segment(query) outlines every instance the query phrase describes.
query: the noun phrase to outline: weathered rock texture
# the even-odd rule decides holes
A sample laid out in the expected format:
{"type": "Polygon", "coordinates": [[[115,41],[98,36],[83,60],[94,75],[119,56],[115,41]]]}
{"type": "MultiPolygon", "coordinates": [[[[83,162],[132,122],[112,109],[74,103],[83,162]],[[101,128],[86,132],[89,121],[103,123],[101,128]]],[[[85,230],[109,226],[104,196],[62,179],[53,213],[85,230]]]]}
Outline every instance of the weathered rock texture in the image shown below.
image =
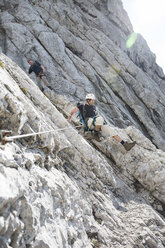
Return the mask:
{"type": "MultiPolygon", "coordinates": [[[[1,84],[0,89],[0,129],[8,128],[13,130],[13,135],[56,129],[63,129],[55,132],[19,139],[0,147],[0,175],[1,179],[0,196],[0,240],[3,247],[32,247],[36,248],[41,247],[157,247],[163,247],[165,230],[164,212],[165,194],[164,182],[165,172],[165,153],[158,149],[137,129],[130,127],[124,130],[118,129],[119,136],[127,140],[133,139],[137,141],[137,145],[130,152],[126,153],[123,147],[109,137],[100,142],[93,141],[93,145],[101,151],[101,154],[76,131],[49,100],[19,67],[2,54],[0,59],[4,64],[4,69],[0,67],[0,78],[1,84]]],[[[53,94],[48,90],[46,94],[53,98],[53,94]]]]}
{"type": "Polygon", "coordinates": [[[57,129],[63,129],[55,132],[15,140],[15,142],[0,146],[0,247],[15,248],[58,248],[93,248],[145,248],[163,248],[165,244],[165,206],[165,187],[164,116],[165,105],[164,88],[165,81],[163,71],[155,62],[155,56],[149,49],[145,40],[139,35],[137,41],[130,49],[126,49],[126,41],[129,35],[133,30],[126,13],[123,9],[121,1],[117,0],[101,1],[88,0],[46,1],[23,1],[0,1],[1,12],[0,17],[0,48],[2,52],[0,56],[1,65],[0,70],[0,129],[11,129],[14,135],[57,129]],[[87,92],[94,92],[97,97],[99,110],[114,127],[122,138],[126,140],[136,140],[137,144],[130,152],[126,153],[123,147],[110,137],[106,137],[100,143],[96,141],[89,142],[71,125],[66,121],[65,116],[77,101],[82,100],[87,92]],[[49,80],[54,91],[47,89],[42,93],[36,85],[18,66],[19,65],[24,71],[28,70],[27,58],[37,59],[43,63],[47,70],[49,80]]]}
{"type": "Polygon", "coordinates": [[[164,102],[165,84],[163,71],[155,62],[155,56],[150,50],[145,40],[139,35],[136,42],[130,49],[126,49],[126,41],[128,37],[133,30],[130,22],[120,0],[105,0],[103,1],[91,0],[36,1],[13,1],[0,1],[1,13],[0,17],[1,23],[0,31],[1,37],[0,42],[2,51],[20,65],[25,70],[29,69],[25,58],[37,59],[42,62],[47,69],[49,80],[56,93],[59,93],[66,96],[73,101],[83,100],[86,92],[95,92],[98,99],[100,109],[104,112],[109,120],[116,126],[123,128],[129,125],[134,125],[141,130],[159,148],[164,149],[165,127],[164,123],[165,109],[164,102]]]}

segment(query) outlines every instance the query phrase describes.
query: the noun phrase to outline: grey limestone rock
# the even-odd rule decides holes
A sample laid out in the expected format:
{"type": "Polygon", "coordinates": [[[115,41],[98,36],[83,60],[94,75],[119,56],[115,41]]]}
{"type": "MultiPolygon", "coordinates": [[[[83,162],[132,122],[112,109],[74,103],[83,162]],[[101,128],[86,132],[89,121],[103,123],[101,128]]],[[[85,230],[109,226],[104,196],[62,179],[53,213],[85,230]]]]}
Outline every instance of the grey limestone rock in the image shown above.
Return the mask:
{"type": "Polygon", "coordinates": [[[132,26],[120,0],[72,0],[52,1],[40,0],[24,1],[13,0],[0,2],[0,107],[0,129],[11,129],[14,136],[45,131],[54,131],[17,139],[4,145],[0,144],[0,246],[10,248],[42,248],[87,248],[98,247],[103,248],[164,247],[165,223],[164,215],[165,193],[164,181],[165,173],[165,151],[164,140],[165,134],[164,105],[165,79],[164,72],[156,63],[156,57],[151,51],[143,37],[139,33],[134,46],[126,48],[126,41],[133,30],[132,26]],[[100,143],[94,140],[87,140],[75,126],[80,124],[74,115],[72,125],[65,118],[78,101],[84,101],[85,95],[92,92],[96,95],[99,113],[105,117],[111,128],[115,129],[121,138],[128,141],[136,140],[137,144],[127,154],[123,146],[110,137],[104,136],[100,143]],[[26,73],[29,67],[27,58],[40,61],[46,69],[48,79],[53,90],[45,88],[44,92],[39,91],[34,74],[29,77],[26,73]]]}

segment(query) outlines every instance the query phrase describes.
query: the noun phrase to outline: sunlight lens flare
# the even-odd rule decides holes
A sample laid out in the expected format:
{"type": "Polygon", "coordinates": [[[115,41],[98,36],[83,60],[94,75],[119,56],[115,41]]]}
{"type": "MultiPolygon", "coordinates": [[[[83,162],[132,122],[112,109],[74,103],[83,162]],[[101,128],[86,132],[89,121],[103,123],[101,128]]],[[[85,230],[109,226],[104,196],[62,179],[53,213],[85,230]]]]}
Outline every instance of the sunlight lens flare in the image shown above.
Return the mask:
{"type": "Polygon", "coordinates": [[[126,46],[127,48],[131,48],[133,46],[137,39],[138,34],[134,32],[129,36],[129,37],[127,41],[126,42],[126,46]]]}

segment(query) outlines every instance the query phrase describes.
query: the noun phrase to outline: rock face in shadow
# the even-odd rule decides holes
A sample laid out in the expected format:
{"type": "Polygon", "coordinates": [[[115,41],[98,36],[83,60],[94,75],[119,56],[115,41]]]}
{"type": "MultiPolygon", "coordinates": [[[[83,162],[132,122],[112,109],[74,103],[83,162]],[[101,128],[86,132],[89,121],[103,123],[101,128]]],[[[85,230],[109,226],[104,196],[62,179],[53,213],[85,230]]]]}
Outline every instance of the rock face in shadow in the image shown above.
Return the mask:
{"type": "MultiPolygon", "coordinates": [[[[6,248],[54,248],[58,247],[77,248],[103,248],[108,247],[119,248],[156,247],[163,248],[165,244],[165,211],[165,195],[164,180],[165,176],[164,129],[164,91],[165,77],[163,71],[155,62],[156,57],[150,50],[146,42],[140,34],[132,47],[126,49],[126,41],[133,30],[132,26],[120,0],[107,0],[99,1],[95,0],[25,1],[12,0],[0,2],[0,52],[0,125],[0,130],[5,129],[12,130],[12,135],[32,133],[53,130],[53,132],[17,139],[0,147],[0,247],[6,248]],[[123,139],[129,141],[136,140],[137,145],[127,154],[122,145],[114,141],[112,137],[104,137],[99,143],[95,140],[88,141],[75,126],[68,123],[65,117],[78,101],[83,101],[86,93],[95,93],[97,100],[97,105],[100,112],[123,139]],[[54,91],[45,88],[44,95],[35,83],[35,75],[30,75],[31,79],[25,74],[28,70],[27,57],[39,61],[46,67],[48,79],[54,91]]],[[[73,124],[78,121],[73,117],[73,124]]]]}

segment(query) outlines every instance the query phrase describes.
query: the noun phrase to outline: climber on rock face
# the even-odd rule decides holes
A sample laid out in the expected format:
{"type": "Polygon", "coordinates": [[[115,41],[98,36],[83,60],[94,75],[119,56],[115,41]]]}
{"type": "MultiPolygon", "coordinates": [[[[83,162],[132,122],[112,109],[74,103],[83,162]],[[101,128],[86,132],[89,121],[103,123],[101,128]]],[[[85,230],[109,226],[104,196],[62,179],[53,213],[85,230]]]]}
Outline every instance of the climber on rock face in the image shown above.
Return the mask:
{"type": "Polygon", "coordinates": [[[127,151],[128,151],[133,148],[136,143],[135,141],[130,143],[126,141],[125,141],[119,137],[115,130],[108,125],[106,123],[103,117],[99,116],[97,113],[96,106],[94,105],[95,101],[95,95],[93,94],[87,94],[86,97],[86,101],[85,105],[78,103],[76,107],[72,110],[68,116],[68,121],[70,122],[73,114],[79,111],[81,113],[84,123],[86,130],[93,131],[94,133],[94,138],[99,141],[100,139],[100,135],[101,131],[113,137],[114,139],[122,144],[126,150],[127,151]]]}
{"type": "Polygon", "coordinates": [[[50,89],[52,89],[50,85],[47,80],[45,73],[45,69],[43,65],[41,65],[38,61],[34,61],[30,59],[27,60],[27,61],[30,65],[29,72],[28,70],[28,75],[29,75],[33,72],[35,73],[37,81],[37,83],[41,91],[44,91],[44,87],[43,89],[41,81],[42,80],[46,86],[50,89]]]}

